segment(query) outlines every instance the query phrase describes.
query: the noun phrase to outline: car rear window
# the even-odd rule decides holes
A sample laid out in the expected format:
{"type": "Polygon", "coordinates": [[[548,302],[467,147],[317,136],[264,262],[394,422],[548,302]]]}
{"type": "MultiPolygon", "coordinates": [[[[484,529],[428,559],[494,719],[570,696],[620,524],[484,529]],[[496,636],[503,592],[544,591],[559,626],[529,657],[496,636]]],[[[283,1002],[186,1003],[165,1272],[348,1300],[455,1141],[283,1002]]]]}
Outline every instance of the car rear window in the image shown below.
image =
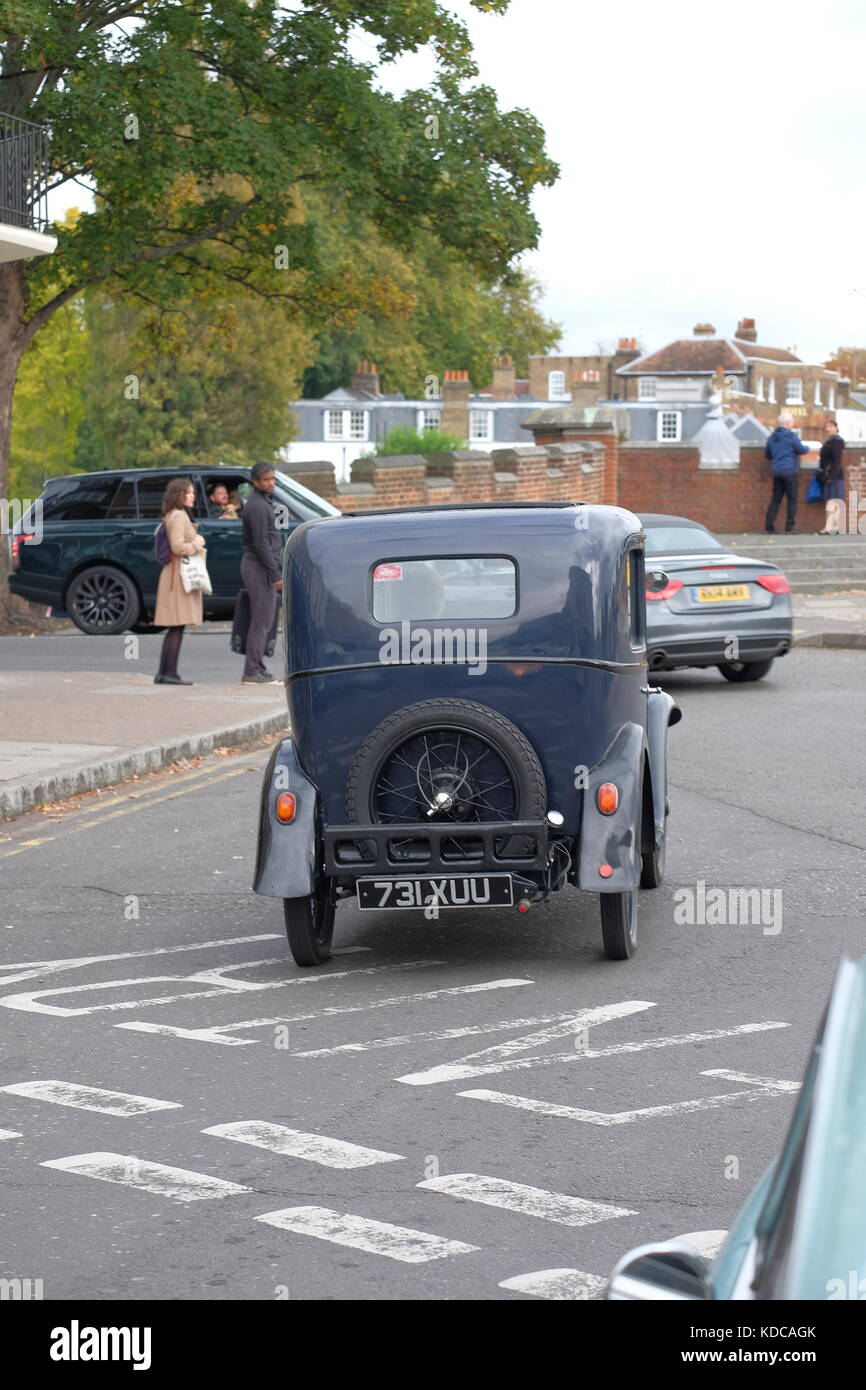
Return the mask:
{"type": "Polygon", "coordinates": [[[505,557],[442,557],[422,559],[390,559],[377,562],[372,571],[372,610],[374,618],[381,622],[430,619],[471,620],[509,617],[516,611],[517,571],[513,561],[505,557]]]}
{"type": "Polygon", "coordinates": [[[42,498],[42,520],[61,521],[86,520],[102,520],[106,516],[113,497],[117,490],[119,481],[116,475],[109,477],[97,474],[91,477],[63,479],[47,488],[42,498]]]}
{"type": "Polygon", "coordinates": [[[716,538],[700,527],[646,527],[646,554],[668,554],[682,551],[687,552],[695,551],[720,550],[725,549],[716,538]]]}

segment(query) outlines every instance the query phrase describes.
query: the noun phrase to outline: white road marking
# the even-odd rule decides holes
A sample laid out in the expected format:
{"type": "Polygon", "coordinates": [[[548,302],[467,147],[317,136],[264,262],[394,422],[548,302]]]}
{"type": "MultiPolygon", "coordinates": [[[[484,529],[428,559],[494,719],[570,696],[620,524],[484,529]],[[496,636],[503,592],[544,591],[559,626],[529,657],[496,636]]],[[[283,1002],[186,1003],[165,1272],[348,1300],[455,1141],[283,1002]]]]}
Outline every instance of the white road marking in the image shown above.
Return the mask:
{"type": "Polygon", "coordinates": [[[476,1252],[479,1247],[412,1229],[315,1206],[284,1209],[259,1216],[256,1220],[290,1232],[330,1241],[340,1245],[412,1264],[421,1263],[454,1255],[476,1252]]]}
{"type": "MultiPolygon", "coordinates": [[[[507,979],[470,986],[456,986],[377,999],[368,999],[359,1004],[339,1006],[335,1005],[299,1014],[244,1020],[223,1025],[191,1029],[140,1021],[118,1024],[114,1027],[136,1031],[162,1034],[197,1041],[229,1045],[253,1045],[258,1039],[243,1039],[226,1036],[231,1033],[255,1028],[270,1027],[340,1014],[357,1013],[388,1007],[429,1001],[449,996],[533,984],[529,979],[507,979]]],[[[356,975],[406,967],[376,967],[342,973],[356,975]]],[[[419,962],[414,965],[441,965],[443,962],[419,962]]],[[[336,978],[332,975],[327,977],[303,977],[304,982],[309,979],[336,978]]]]}
{"type": "Polygon", "coordinates": [[[243,1143],[279,1154],[294,1157],[335,1169],[356,1169],[386,1162],[401,1161],[404,1156],[396,1153],[377,1150],[318,1134],[310,1133],[263,1121],[250,1121],[221,1124],[206,1128],[202,1133],[243,1143]]]}
{"type": "Polygon", "coordinates": [[[251,1191],[247,1187],[206,1174],[147,1161],[134,1156],[108,1152],[91,1152],[43,1162],[41,1166],[136,1188],[183,1203],[200,1200],[225,1197],[251,1191]]]}
{"type": "Polygon", "coordinates": [[[798,1092],[801,1088],[801,1082],[762,1077],[727,1069],[708,1069],[700,1073],[705,1076],[717,1076],[723,1079],[758,1087],[770,1091],[777,1091],[783,1094],[798,1092]]]}
{"type": "Polygon", "coordinates": [[[639,1120],[708,1110],[764,1098],[799,1091],[799,1083],[752,1078],[738,1073],[711,1071],[700,1075],[722,1075],[734,1080],[755,1081],[759,1083],[750,1089],[702,1097],[696,1099],[618,1112],[606,1112],[580,1108],[514,1095],[481,1089],[458,1092],[460,1096],[484,1101],[554,1117],[558,1117],[600,1126],[610,1126],[633,1123],[639,1120]]]}
{"type": "Polygon", "coordinates": [[[773,1021],[761,1023],[747,1024],[725,1029],[716,1029],[613,1045],[602,1048],[569,1051],[536,1058],[517,1058],[484,1065],[467,1065],[468,1057],[456,1062],[395,1078],[402,1083],[413,1085],[426,1085],[496,1073],[576,1062],[663,1048],[750,1034],[789,1027],[789,1023],[773,1021]]]}
{"type": "Polygon", "coordinates": [[[294,1056],[308,1058],[336,1055],[346,1053],[358,1053],[380,1048],[413,1044],[426,1041],[448,1040],[469,1036],[475,1036],[520,1028],[528,1028],[573,1018],[573,1013],[547,1015],[545,1016],[507,1019],[486,1023],[381,1037],[362,1042],[356,1042],[290,1053],[294,1056]]]}
{"type": "Polygon", "coordinates": [[[545,1028],[467,1055],[453,1062],[396,1078],[405,1084],[425,1085],[540,1064],[549,1059],[514,1059],[515,1054],[529,1050],[565,1036],[583,1034],[591,1026],[596,1026],[656,1007],[654,1003],[648,1001],[630,1000],[608,1005],[586,1008],[562,1017],[562,1021],[545,1028]]]}
{"type": "Polygon", "coordinates": [[[11,1131],[13,1130],[0,1129],[0,1141],[16,1138],[22,1136],[21,1132],[11,1131]]]}
{"type": "Polygon", "coordinates": [[[188,975],[144,977],[105,981],[9,995],[0,997],[0,1004],[10,1008],[61,1017],[67,1017],[168,1004],[185,1000],[215,997],[226,998],[240,992],[253,991],[257,992],[288,987],[322,983],[349,975],[441,966],[443,961],[421,961],[316,975],[292,976],[282,980],[259,982],[227,980],[221,972],[286,962],[284,957],[261,960],[241,962],[188,975]],[[132,987],[163,982],[191,984],[212,984],[216,979],[219,983],[214,988],[189,990],[178,993],[72,1008],[37,1002],[50,996],[132,987]]]}
{"type": "Polygon", "coordinates": [[[498,1287],[551,1300],[597,1300],[607,1287],[608,1279],[600,1276],[575,1269],[563,1268],[537,1271],[513,1277],[500,1282],[498,1287]]]}
{"type": "Polygon", "coordinates": [[[503,1208],[571,1227],[580,1227],[616,1218],[638,1214],[632,1210],[479,1174],[466,1173],[447,1175],[416,1184],[419,1188],[442,1193],[460,1199],[503,1208]]]}
{"type": "Polygon", "coordinates": [[[2,1091],[36,1100],[124,1117],[174,1108],[183,1108],[180,1103],[166,1101],[56,1080],[45,1080],[10,1084],[0,1087],[2,1091]]]}
{"type": "Polygon", "coordinates": [[[41,978],[45,975],[112,961],[144,958],[238,944],[246,945],[261,941],[280,939],[280,933],[267,933],[257,935],[213,940],[209,941],[155,948],[148,950],[18,963],[0,966],[0,987],[35,977],[41,978]]]}

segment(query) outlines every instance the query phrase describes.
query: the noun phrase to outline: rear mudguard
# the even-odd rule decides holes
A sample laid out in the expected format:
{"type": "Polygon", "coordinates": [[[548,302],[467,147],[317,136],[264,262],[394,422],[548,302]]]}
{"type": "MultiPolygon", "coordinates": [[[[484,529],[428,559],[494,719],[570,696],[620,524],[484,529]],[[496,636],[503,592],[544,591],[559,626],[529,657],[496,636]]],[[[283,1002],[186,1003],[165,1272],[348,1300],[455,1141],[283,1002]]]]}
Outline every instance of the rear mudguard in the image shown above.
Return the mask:
{"type": "Polygon", "coordinates": [[[639,724],[627,723],[622,726],[601,762],[590,770],[584,800],[579,843],[578,887],[583,890],[602,893],[624,892],[638,887],[641,873],[641,795],[644,761],[644,730],[639,724]],[[612,815],[604,815],[597,809],[596,790],[605,782],[615,783],[619,789],[619,805],[612,815]],[[607,878],[598,872],[602,865],[609,865],[613,871],[607,878]]]}
{"type": "Polygon", "coordinates": [[[258,895],[281,898],[305,897],[312,893],[316,862],[317,820],[317,790],[298,766],[291,738],[284,738],[276,746],[265,771],[262,788],[254,890],[258,895]],[[296,813],[292,822],[285,824],[277,820],[275,808],[278,795],[290,791],[296,796],[296,813]]]}
{"type": "Polygon", "coordinates": [[[647,698],[647,741],[652,789],[653,817],[655,833],[655,849],[661,848],[666,830],[667,779],[667,727],[681,721],[682,713],[670,694],[659,688],[652,688],[647,698]]]}

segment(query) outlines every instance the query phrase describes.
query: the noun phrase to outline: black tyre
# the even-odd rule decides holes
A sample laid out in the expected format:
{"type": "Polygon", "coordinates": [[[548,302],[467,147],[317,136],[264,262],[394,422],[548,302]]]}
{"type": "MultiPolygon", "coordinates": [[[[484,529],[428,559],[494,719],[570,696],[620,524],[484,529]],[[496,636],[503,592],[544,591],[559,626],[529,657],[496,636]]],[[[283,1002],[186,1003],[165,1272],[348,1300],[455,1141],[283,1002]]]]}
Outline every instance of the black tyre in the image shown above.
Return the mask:
{"type": "Polygon", "coordinates": [[[305,897],[283,899],[285,927],[291,952],[296,964],[303,967],[321,965],[330,958],[334,932],[335,914],[334,884],[329,880],[321,876],[316,882],[316,889],[312,895],[305,897]]]}
{"type": "Polygon", "coordinates": [[[735,683],[752,682],[762,679],[770,670],[773,664],[773,658],[764,661],[750,662],[736,662],[719,664],[718,668],[725,679],[735,683]]]}
{"type": "Polygon", "coordinates": [[[665,835],[659,848],[642,852],[640,886],[643,888],[654,889],[662,885],[664,874],[666,839],[665,835]]]}
{"type": "MultiPolygon", "coordinates": [[[[547,810],[545,778],[538,757],[528,740],[508,719],[487,706],[461,699],[430,699],[406,707],[383,721],[364,741],[351,768],[347,789],[347,811],[350,821],[373,824],[438,823],[449,821],[461,824],[541,820],[547,810]]],[[[442,844],[443,857],[465,858],[480,854],[480,842],[457,837],[442,844]]],[[[528,849],[518,837],[504,837],[497,847],[500,854],[521,854],[528,849]]],[[[409,860],[418,855],[418,842],[407,838],[399,850],[409,860]]]]}
{"type": "Polygon", "coordinates": [[[138,621],[141,611],[141,603],[136,587],[130,578],[121,571],[109,565],[97,565],[84,570],[74,578],[69,587],[66,602],[68,614],[78,628],[87,635],[114,635],[128,630],[138,621]]]}
{"type": "Polygon", "coordinates": [[[624,892],[600,895],[601,920],[604,952],[609,960],[624,960],[633,957],[637,944],[637,889],[624,892]]]}

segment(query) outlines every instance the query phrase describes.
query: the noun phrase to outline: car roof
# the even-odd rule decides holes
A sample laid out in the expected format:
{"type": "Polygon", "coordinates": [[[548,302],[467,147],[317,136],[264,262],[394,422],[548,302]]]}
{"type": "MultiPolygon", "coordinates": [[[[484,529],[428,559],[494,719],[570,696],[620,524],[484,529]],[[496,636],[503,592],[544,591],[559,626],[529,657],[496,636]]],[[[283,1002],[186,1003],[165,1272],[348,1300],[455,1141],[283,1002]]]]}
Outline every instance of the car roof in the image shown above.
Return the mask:
{"type": "Polygon", "coordinates": [[[671,527],[694,528],[700,529],[712,534],[706,526],[698,521],[680,516],[664,514],[654,514],[638,513],[640,520],[645,527],[671,527]]]}
{"type": "Polygon", "coordinates": [[[249,465],[230,465],[220,462],[210,465],[192,464],[181,467],[128,468],[100,469],[80,472],[76,474],[66,474],[54,476],[46,480],[45,486],[67,481],[97,477],[125,477],[130,475],[157,476],[165,475],[174,476],[182,476],[223,469],[234,471],[249,472],[249,465]]]}

